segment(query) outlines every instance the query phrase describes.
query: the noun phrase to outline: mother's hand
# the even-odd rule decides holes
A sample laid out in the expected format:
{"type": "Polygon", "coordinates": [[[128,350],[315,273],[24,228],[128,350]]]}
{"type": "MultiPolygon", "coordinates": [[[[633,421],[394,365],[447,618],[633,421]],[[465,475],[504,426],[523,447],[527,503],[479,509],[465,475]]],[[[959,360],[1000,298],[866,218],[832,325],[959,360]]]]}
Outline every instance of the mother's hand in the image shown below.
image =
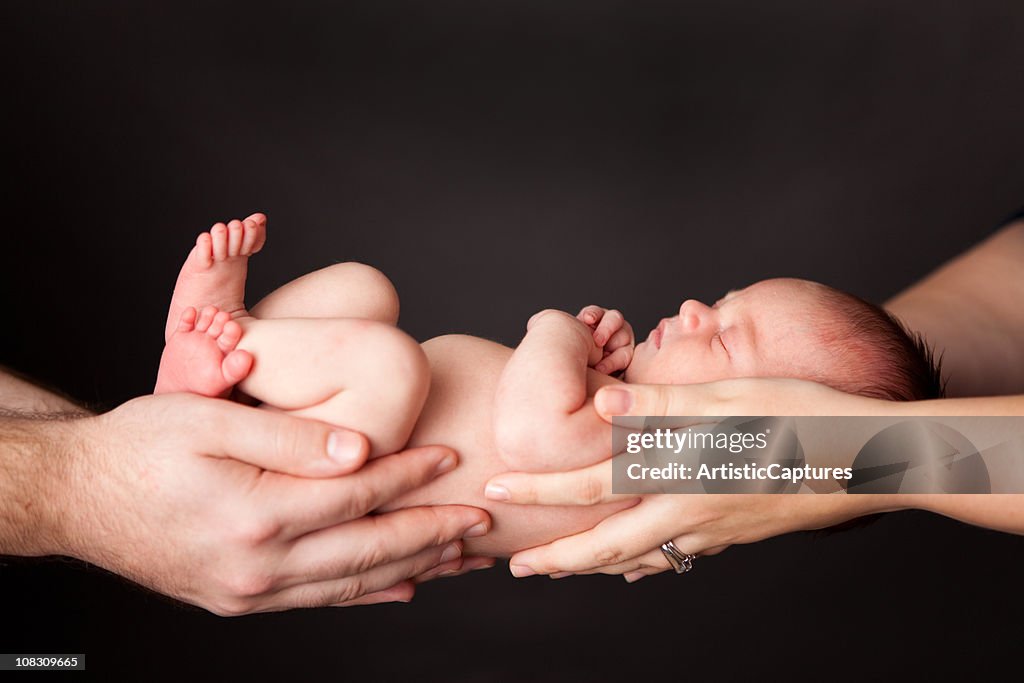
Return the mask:
{"type": "MultiPolygon", "coordinates": [[[[733,494],[651,494],[641,497],[637,505],[608,517],[589,531],[515,554],[509,561],[513,575],[551,574],[557,577],[575,573],[623,574],[630,581],[670,568],[659,547],[671,539],[681,551],[697,555],[712,555],[735,543],[749,543],[792,531],[822,528],[869,513],[892,508],[891,501],[872,496],[825,495],[733,494]]],[[[688,386],[604,386],[595,397],[595,407],[607,422],[617,415],[633,416],[836,415],[876,414],[884,411],[885,402],[845,394],[819,384],[797,380],[772,378],[730,380],[688,386]]],[[[612,468],[606,461],[576,471],[538,474],[505,473],[488,482],[487,496],[513,503],[555,505],[590,505],[633,497],[612,493],[612,468]]]]}

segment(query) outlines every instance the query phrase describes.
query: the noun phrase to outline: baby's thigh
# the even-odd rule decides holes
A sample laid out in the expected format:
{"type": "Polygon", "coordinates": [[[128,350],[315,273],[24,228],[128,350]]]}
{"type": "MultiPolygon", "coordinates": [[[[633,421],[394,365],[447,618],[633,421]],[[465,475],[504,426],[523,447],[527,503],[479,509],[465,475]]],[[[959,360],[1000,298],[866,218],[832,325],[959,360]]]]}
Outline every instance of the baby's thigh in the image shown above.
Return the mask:
{"type": "Polygon", "coordinates": [[[253,308],[252,314],[260,318],[359,318],[393,324],[397,322],[399,310],[399,301],[397,293],[389,278],[377,269],[362,263],[351,262],[334,265],[309,273],[290,282],[271,293],[253,308]]]}
{"type": "Polygon", "coordinates": [[[251,319],[243,322],[244,333],[239,347],[252,353],[255,360],[252,372],[239,386],[245,393],[277,409],[359,431],[369,438],[373,456],[400,450],[408,440],[429,391],[430,371],[426,357],[416,341],[392,325],[362,319],[251,319]]]}

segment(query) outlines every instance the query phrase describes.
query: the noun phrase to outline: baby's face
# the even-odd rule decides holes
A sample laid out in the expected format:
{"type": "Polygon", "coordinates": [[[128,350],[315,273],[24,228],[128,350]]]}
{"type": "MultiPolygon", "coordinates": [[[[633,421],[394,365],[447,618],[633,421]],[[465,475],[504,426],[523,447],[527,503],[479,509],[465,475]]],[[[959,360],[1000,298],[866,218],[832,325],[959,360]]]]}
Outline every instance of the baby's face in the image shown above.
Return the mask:
{"type": "Polygon", "coordinates": [[[774,279],[756,283],[742,290],[731,292],[710,307],[695,300],[686,300],[680,307],[678,315],[664,319],[635,350],[634,357],[625,374],[625,381],[632,383],[688,384],[742,377],[766,377],[770,376],[807,377],[825,373],[832,362],[829,354],[822,347],[820,333],[831,314],[821,299],[821,286],[807,281],[788,279],[774,279]]]}

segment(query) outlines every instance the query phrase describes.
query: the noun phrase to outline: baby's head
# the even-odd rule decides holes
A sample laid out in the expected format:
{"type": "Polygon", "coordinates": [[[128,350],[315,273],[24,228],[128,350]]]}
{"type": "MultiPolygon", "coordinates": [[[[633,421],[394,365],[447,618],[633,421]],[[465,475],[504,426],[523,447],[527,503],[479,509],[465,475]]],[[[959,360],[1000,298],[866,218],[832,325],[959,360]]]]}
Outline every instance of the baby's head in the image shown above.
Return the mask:
{"type": "Polygon", "coordinates": [[[791,377],[816,381],[848,393],[890,400],[922,400],[943,395],[938,364],[919,336],[909,334],[898,321],[880,308],[851,295],[814,282],[794,279],[771,279],[731,292],[711,307],[694,300],[684,301],[675,317],[663,319],[643,343],[637,344],[634,357],[624,376],[627,382],[686,384],[742,377],[791,377]]]}

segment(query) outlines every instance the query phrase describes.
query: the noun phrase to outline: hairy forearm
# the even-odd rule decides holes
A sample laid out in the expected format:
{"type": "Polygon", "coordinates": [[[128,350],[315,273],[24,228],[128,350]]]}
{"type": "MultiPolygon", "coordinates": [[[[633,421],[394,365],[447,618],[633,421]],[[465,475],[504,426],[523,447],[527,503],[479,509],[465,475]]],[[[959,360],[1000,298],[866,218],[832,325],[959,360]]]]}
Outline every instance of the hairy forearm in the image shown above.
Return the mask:
{"type": "Polygon", "coordinates": [[[40,386],[10,369],[0,366],[0,554],[17,555],[43,555],[61,553],[61,518],[58,507],[63,497],[60,482],[66,471],[80,418],[91,414],[68,398],[40,386]]]}
{"type": "Polygon", "coordinates": [[[34,556],[62,553],[61,531],[62,517],[60,510],[63,488],[60,484],[68,465],[69,446],[73,441],[74,429],[69,418],[74,414],[24,414],[16,416],[9,411],[0,419],[0,554],[34,556]]]}
{"type": "Polygon", "coordinates": [[[71,399],[58,393],[54,390],[43,387],[13,370],[0,366],[0,413],[4,412],[17,414],[28,413],[38,416],[47,414],[60,415],[71,413],[86,415],[91,413],[71,399]]]}

